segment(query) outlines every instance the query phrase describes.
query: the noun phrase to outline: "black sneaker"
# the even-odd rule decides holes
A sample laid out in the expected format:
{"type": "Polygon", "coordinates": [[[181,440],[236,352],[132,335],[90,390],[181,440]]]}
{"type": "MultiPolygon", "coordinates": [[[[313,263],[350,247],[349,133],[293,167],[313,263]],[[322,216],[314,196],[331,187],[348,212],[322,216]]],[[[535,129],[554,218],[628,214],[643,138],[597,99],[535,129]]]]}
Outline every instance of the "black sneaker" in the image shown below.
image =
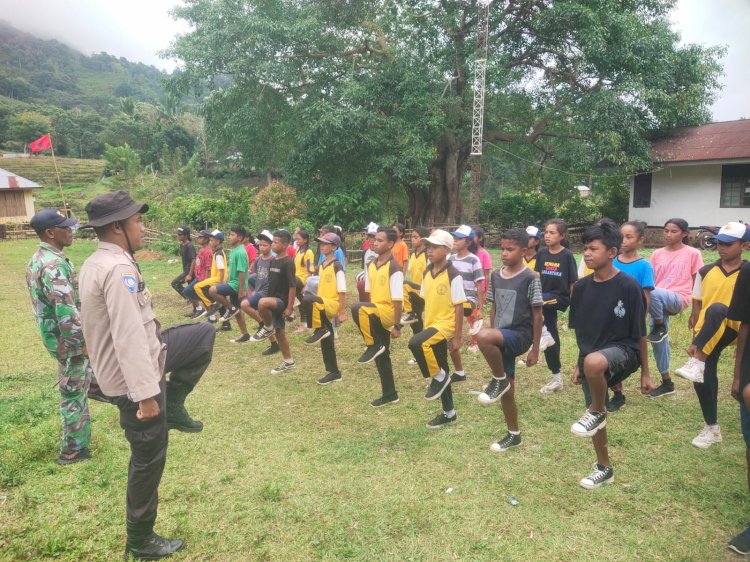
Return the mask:
{"type": "Polygon", "coordinates": [[[461,382],[465,381],[466,379],[466,374],[460,375],[457,373],[453,373],[450,377],[452,383],[461,382]]]}
{"type": "Polygon", "coordinates": [[[457,415],[450,417],[446,416],[442,411],[440,414],[433,419],[426,423],[426,427],[429,429],[439,429],[457,421],[457,415]]]}
{"type": "Polygon", "coordinates": [[[279,346],[277,342],[271,342],[271,345],[265,350],[260,354],[263,356],[269,356],[280,352],[280,350],[279,346]]]}
{"type": "Polygon", "coordinates": [[[480,403],[487,405],[497,402],[510,388],[510,382],[506,375],[504,378],[500,379],[492,377],[490,383],[485,388],[483,392],[479,394],[478,399],[480,403]]]}
{"type": "Polygon", "coordinates": [[[323,377],[317,380],[317,384],[322,385],[327,385],[334,382],[342,382],[342,375],[339,371],[335,373],[328,373],[323,377]]]}
{"type": "Polygon", "coordinates": [[[750,554],[750,526],[741,533],[733,538],[728,544],[728,548],[741,555],[746,555],[750,554]]]}
{"type": "Polygon", "coordinates": [[[257,330],[255,334],[251,337],[250,341],[255,342],[263,341],[268,338],[275,333],[275,329],[273,327],[269,328],[263,326],[257,330]]]}
{"type": "Polygon", "coordinates": [[[194,312],[189,315],[188,315],[190,319],[199,319],[203,317],[206,311],[202,308],[199,309],[196,309],[194,312]]]}
{"type": "Polygon", "coordinates": [[[288,361],[284,359],[277,367],[271,370],[271,374],[274,375],[280,374],[284,372],[296,368],[296,363],[292,360],[288,361]]]}
{"type": "Polygon", "coordinates": [[[425,396],[425,400],[434,400],[440,397],[444,391],[448,386],[452,382],[449,376],[445,376],[442,382],[433,377],[426,391],[425,396]]]}
{"type": "Polygon", "coordinates": [[[227,321],[223,321],[221,325],[217,328],[216,329],[217,332],[226,331],[232,331],[231,322],[227,321]]]}
{"type": "Polygon", "coordinates": [[[406,325],[415,323],[419,321],[419,319],[418,315],[412,312],[410,312],[403,316],[402,316],[400,324],[406,325]]]}
{"type": "Polygon", "coordinates": [[[390,397],[383,397],[376,399],[371,402],[371,407],[377,408],[389,405],[394,405],[400,402],[398,396],[399,395],[395,395],[390,397]]]}
{"type": "Polygon", "coordinates": [[[494,452],[504,452],[512,448],[521,445],[522,439],[520,434],[515,435],[508,432],[505,437],[490,446],[490,450],[494,452]]]}
{"type": "Polygon", "coordinates": [[[594,469],[590,475],[580,480],[579,484],[586,489],[595,489],[604,484],[610,484],[614,483],[613,467],[606,467],[603,465],[596,463],[594,469]]]}
{"type": "Polygon", "coordinates": [[[380,355],[385,351],[385,346],[376,344],[374,344],[367,347],[365,351],[360,357],[357,362],[361,364],[365,364],[370,362],[380,355]]]}
{"type": "Polygon", "coordinates": [[[232,339],[230,343],[244,343],[249,341],[250,340],[250,336],[247,332],[246,334],[242,334],[240,337],[232,339]]]}
{"type": "Polygon", "coordinates": [[[229,309],[228,309],[220,319],[223,321],[227,321],[234,317],[235,316],[240,312],[240,308],[238,307],[233,307],[229,309]]]}
{"type": "Polygon", "coordinates": [[[654,325],[654,327],[651,331],[647,336],[647,340],[651,343],[658,343],[664,340],[668,335],[668,331],[665,325],[661,324],[662,325],[654,325]]]}
{"type": "Polygon", "coordinates": [[[606,428],[606,413],[598,412],[594,412],[587,410],[581,418],[571,426],[571,431],[576,435],[582,437],[591,437],[601,429],[606,428]]]}
{"type": "Polygon", "coordinates": [[[608,401],[606,405],[607,412],[610,413],[616,412],[620,409],[625,406],[626,400],[624,394],[620,392],[615,392],[612,396],[608,401]]]}
{"type": "Polygon", "coordinates": [[[91,455],[88,448],[85,447],[71,454],[65,454],[61,453],[58,458],[57,462],[61,465],[67,465],[91,459],[91,455]]]}
{"type": "Polygon", "coordinates": [[[672,380],[668,380],[662,382],[659,386],[649,393],[649,398],[656,399],[664,396],[673,395],[675,392],[674,384],[672,380]]]}
{"type": "Polygon", "coordinates": [[[305,341],[306,344],[311,345],[315,344],[331,335],[330,331],[325,328],[321,327],[314,330],[314,331],[305,341]]]}
{"type": "Polygon", "coordinates": [[[184,541],[181,539],[168,539],[154,533],[147,537],[139,547],[134,547],[126,544],[125,553],[125,559],[130,560],[132,558],[136,560],[155,560],[168,557],[184,547],[184,541]]]}

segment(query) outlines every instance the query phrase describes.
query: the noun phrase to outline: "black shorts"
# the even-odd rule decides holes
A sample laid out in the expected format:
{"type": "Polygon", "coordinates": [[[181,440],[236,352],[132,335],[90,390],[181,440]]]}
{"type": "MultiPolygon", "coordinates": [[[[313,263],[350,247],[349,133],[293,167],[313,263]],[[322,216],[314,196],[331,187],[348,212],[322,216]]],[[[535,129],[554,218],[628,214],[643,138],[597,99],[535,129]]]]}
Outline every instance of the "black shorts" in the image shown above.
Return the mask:
{"type": "MultiPolygon", "coordinates": [[[[624,380],[637,370],[640,366],[640,354],[632,348],[624,346],[611,346],[596,351],[604,356],[607,360],[609,367],[605,373],[605,377],[607,381],[608,387],[613,387],[624,380]]],[[[581,358],[578,365],[580,373],[585,376],[584,367],[583,369],[584,358],[581,358]]]]}

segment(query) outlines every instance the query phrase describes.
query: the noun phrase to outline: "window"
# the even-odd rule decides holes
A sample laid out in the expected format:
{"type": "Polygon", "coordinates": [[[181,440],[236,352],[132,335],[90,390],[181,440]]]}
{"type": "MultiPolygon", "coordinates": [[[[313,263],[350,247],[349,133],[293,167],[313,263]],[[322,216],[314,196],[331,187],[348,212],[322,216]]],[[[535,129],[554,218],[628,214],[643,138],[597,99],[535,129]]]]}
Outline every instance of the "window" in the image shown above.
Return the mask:
{"type": "Polygon", "coordinates": [[[721,207],[750,207],[750,164],[744,164],[740,165],[722,165],[721,198],[721,207]]]}
{"type": "Polygon", "coordinates": [[[633,208],[649,208],[651,205],[652,177],[652,173],[644,173],[634,176],[633,208]]]}

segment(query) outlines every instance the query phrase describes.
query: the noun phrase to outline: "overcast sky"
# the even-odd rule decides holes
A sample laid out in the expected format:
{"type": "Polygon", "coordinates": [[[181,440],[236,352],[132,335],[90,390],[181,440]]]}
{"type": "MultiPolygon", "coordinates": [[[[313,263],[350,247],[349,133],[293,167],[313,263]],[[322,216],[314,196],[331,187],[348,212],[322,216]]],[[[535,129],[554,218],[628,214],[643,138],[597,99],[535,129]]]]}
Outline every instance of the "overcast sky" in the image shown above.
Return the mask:
{"type": "MultiPolygon", "coordinates": [[[[0,0],[0,18],[8,21],[17,28],[34,34],[40,37],[57,39],[87,54],[103,51],[171,71],[176,62],[160,59],[158,52],[167,48],[176,34],[190,31],[185,23],[174,21],[167,12],[180,0],[0,0]]],[[[726,45],[729,51],[723,61],[725,74],[721,79],[724,87],[713,107],[714,120],[721,121],[750,117],[749,73],[750,53],[750,0],[679,0],[672,18],[675,29],[681,33],[684,42],[706,45],[726,45]]]]}

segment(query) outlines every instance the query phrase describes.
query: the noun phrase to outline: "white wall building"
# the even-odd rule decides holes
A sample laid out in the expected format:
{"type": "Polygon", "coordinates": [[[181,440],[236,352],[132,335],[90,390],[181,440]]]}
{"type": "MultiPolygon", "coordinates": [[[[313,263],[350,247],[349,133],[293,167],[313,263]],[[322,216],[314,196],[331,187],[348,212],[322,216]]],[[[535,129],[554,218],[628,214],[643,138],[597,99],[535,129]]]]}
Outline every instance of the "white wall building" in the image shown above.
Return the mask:
{"type": "Polygon", "coordinates": [[[631,183],[629,216],[631,220],[637,219],[645,221],[651,226],[661,226],[670,218],[677,217],[685,219],[692,228],[702,225],[722,225],[728,222],[740,220],[750,223],[750,119],[715,123],[680,129],[652,143],[652,153],[654,160],[654,172],[636,175],[631,183]]]}

